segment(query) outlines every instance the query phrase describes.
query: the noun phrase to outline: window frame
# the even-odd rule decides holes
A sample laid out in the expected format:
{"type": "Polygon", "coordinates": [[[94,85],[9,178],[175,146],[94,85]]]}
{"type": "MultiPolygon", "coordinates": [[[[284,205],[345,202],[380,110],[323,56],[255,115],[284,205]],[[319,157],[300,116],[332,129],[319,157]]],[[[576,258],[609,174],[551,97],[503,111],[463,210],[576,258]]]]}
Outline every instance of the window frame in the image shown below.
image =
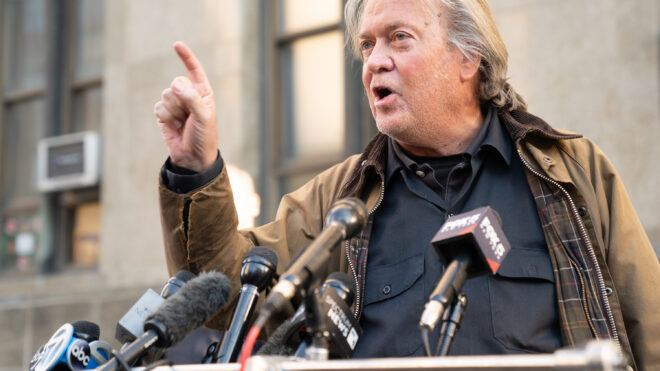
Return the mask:
{"type": "Polygon", "coordinates": [[[288,33],[280,32],[278,15],[280,14],[280,1],[261,0],[264,52],[262,69],[264,89],[262,100],[263,111],[262,120],[262,140],[261,175],[259,190],[262,196],[262,211],[258,221],[262,224],[274,218],[279,202],[284,193],[282,184],[287,178],[313,173],[318,173],[343,160],[350,155],[361,152],[366,143],[377,133],[376,127],[361,82],[361,62],[353,56],[350,48],[343,47],[344,75],[344,127],[343,150],[335,156],[319,158],[286,159],[281,136],[285,126],[282,120],[282,106],[279,94],[283,83],[281,73],[280,54],[281,50],[299,40],[332,32],[339,31],[344,35],[344,45],[346,44],[345,27],[343,16],[344,1],[339,2],[341,17],[339,21],[288,33]]]}
{"type": "MultiPolygon", "coordinates": [[[[81,79],[74,79],[74,61],[77,43],[76,42],[78,0],[44,0],[46,28],[45,34],[47,48],[44,52],[45,64],[45,78],[44,87],[21,89],[9,92],[5,89],[8,67],[3,67],[0,73],[0,144],[5,139],[7,128],[5,120],[8,106],[38,98],[44,99],[44,110],[36,114],[45,116],[43,136],[48,137],[69,133],[72,129],[72,103],[74,95],[88,89],[103,88],[103,71],[97,76],[81,79]]],[[[76,205],[100,200],[100,184],[92,187],[59,192],[43,193],[23,199],[15,200],[6,205],[0,205],[0,221],[4,222],[8,217],[32,214],[41,219],[42,228],[38,233],[39,249],[43,249],[46,257],[42,260],[36,261],[38,273],[49,273],[74,269],[72,265],[73,245],[73,216],[76,205]]],[[[13,32],[21,25],[15,25],[11,31],[8,24],[2,24],[0,43],[0,61],[5,66],[8,62],[8,44],[13,32]]],[[[3,1],[0,5],[0,19],[4,19],[9,3],[3,1]]],[[[2,154],[0,152],[0,176],[4,176],[7,172],[3,167],[2,154]]],[[[23,17],[17,17],[22,21],[23,17]]]]}

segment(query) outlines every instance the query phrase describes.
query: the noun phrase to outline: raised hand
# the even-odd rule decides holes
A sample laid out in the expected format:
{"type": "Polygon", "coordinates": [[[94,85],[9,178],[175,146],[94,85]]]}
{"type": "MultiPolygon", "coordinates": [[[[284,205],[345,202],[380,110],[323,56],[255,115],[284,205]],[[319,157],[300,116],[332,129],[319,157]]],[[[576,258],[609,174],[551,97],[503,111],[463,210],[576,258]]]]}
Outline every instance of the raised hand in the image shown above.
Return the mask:
{"type": "Polygon", "coordinates": [[[154,105],[154,113],[157,118],[165,144],[169,151],[170,157],[174,164],[200,172],[211,166],[217,158],[218,139],[216,123],[216,110],[213,92],[205,72],[200,63],[189,47],[182,42],[178,41],[173,45],[174,49],[183,63],[187,71],[187,77],[181,76],[175,77],[170,86],[162,92],[161,100],[154,105]]]}

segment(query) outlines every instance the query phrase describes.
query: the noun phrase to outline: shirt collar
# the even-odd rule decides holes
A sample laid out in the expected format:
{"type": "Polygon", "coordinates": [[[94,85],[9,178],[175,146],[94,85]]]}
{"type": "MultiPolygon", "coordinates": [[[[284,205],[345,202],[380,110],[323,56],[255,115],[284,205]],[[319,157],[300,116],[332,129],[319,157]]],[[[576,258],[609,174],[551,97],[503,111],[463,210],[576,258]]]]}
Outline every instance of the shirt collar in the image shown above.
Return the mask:
{"type": "MultiPolygon", "coordinates": [[[[462,156],[468,155],[472,158],[486,148],[490,148],[501,157],[508,166],[511,164],[512,148],[511,140],[505,131],[494,108],[489,108],[484,119],[484,123],[476,136],[468,146],[465,152],[461,154],[451,155],[445,157],[462,156]]],[[[397,143],[390,136],[388,139],[388,156],[386,174],[386,182],[390,179],[392,175],[402,168],[406,168],[414,171],[425,165],[417,162],[397,143]]]]}
{"type": "Polygon", "coordinates": [[[509,167],[511,164],[512,148],[512,142],[510,137],[505,130],[499,119],[497,112],[494,108],[490,108],[484,121],[484,126],[479,132],[485,132],[479,145],[479,135],[471,143],[468,147],[468,153],[473,155],[484,149],[486,147],[490,147],[496,151],[509,167]]]}

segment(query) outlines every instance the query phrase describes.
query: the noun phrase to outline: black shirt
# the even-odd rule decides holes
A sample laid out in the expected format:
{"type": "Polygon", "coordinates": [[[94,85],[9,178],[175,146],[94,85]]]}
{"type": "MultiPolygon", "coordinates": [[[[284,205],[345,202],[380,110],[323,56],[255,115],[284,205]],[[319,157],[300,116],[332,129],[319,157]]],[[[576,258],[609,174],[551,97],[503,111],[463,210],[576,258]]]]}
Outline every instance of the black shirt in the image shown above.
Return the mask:
{"type": "MultiPolygon", "coordinates": [[[[368,250],[364,307],[361,322],[364,333],[357,346],[355,357],[374,357],[423,355],[418,324],[424,305],[443,272],[443,267],[429,242],[449,214],[456,214],[484,206],[492,206],[503,219],[503,228],[512,246],[497,275],[484,276],[468,280],[463,288],[468,300],[466,312],[450,351],[451,355],[538,352],[551,352],[561,346],[553,271],[537,212],[520,160],[516,155],[510,138],[500,123],[495,111],[491,110],[487,114],[481,130],[464,153],[452,156],[428,158],[411,156],[390,138],[384,199],[374,214],[374,223],[368,250]]],[[[437,342],[439,325],[431,337],[432,350],[437,342]]]]}

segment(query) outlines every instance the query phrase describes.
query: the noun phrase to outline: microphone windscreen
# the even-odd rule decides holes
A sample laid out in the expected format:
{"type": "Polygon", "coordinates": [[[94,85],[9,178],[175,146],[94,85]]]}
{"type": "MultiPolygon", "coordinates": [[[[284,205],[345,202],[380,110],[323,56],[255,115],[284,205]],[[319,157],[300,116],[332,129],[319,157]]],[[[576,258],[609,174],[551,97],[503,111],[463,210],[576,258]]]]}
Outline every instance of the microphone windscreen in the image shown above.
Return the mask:
{"type": "Polygon", "coordinates": [[[282,323],[271,335],[265,343],[261,346],[257,352],[257,355],[281,355],[288,356],[296,354],[296,349],[288,345],[286,341],[291,324],[291,320],[289,319],[282,323]]]}
{"type": "Polygon", "coordinates": [[[255,246],[250,250],[246,256],[246,258],[257,256],[261,257],[273,264],[276,268],[278,263],[278,258],[275,252],[271,249],[261,246],[255,246]]]}
{"type": "Polygon", "coordinates": [[[164,344],[171,346],[181,341],[190,332],[206,323],[217,312],[219,308],[227,303],[231,287],[231,282],[223,273],[211,271],[200,273],[198,277],[191,280],[173,295],[166,300],[155,312],[148,316],[145,322],[145,329],[150,321],[159,321],[164,327],[166,332],[165,339],[158,339],[164,344]]]}
{"type": "Polygon", "coordinates": [[[88,321],[81,320],[72,323],[73,329],[73,336],[80,339],[84,340],[88,342],[94,341],[99,339],[100,335],[100,329],[98,325],[92,322],[88,321]]]}

